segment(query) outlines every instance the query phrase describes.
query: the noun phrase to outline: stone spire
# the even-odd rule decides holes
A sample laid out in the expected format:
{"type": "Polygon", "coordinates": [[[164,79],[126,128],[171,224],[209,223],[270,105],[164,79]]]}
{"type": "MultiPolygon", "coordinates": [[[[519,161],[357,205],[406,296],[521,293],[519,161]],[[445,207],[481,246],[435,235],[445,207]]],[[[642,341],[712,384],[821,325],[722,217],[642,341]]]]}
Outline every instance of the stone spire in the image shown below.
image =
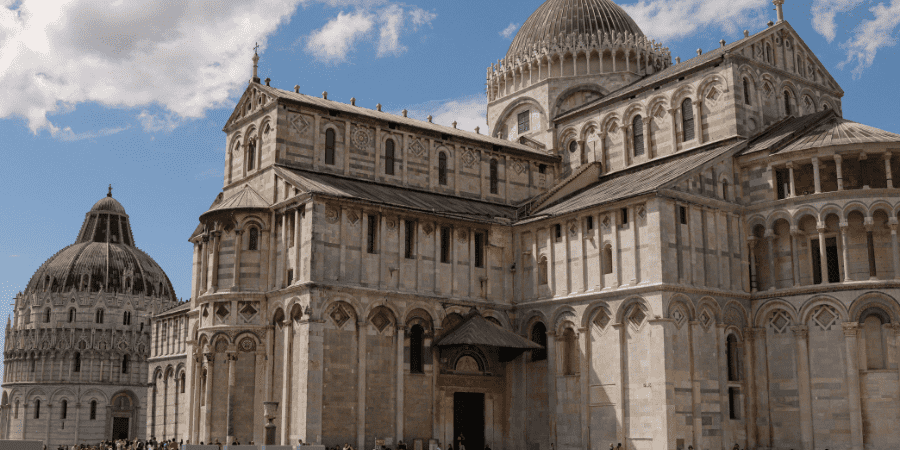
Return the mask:
{"type": "Polygon", "coordinates": [[[777,14],[777,21],[779,22],[783,22],[784,20],[783,5],[785,2],[784,0],[773,0],[773,4],[776,6],[777,14]]]}
{"type": "Polygon", "coordinates": [[[253,76],[251,81],[259,84],[261,80],[258,76],[258,62],[260,58],[258,54],[258,50],[259,46],[257,42],[254,48],[253,65],[253,76]]]}

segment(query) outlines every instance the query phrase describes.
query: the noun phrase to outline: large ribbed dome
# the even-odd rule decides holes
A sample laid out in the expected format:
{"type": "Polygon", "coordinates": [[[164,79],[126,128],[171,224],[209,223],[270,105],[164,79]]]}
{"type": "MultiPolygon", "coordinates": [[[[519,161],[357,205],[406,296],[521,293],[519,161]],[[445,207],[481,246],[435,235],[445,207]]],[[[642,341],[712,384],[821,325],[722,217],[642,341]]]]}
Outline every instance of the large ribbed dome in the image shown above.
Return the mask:
{"type": "Polygon", "coordinates": [[[153,259],[134,245],[128,216],[120,203],[111,197],[111,193],[95,204],[87,214],[76,242],[56,253],[39,268],[28,283],[25,293],[38,292],[68,292],[72,290],[96,292],[100,291],[147,295],[172,300],[176,299],[168,277],[153,259]]]}
{"type": "Polygon", "coordinates": [[[644,36],[639,27],[621,7],[609,0],[548,0],[532,14],[521,28],[514,39],[507,54],[507,58],[511,58],[537,44],[541,44],[560,35],[567,36],[571,34],[600,35],[607,33],[611,35],[619,33],[635,35],[639,37],[644,36]]]}

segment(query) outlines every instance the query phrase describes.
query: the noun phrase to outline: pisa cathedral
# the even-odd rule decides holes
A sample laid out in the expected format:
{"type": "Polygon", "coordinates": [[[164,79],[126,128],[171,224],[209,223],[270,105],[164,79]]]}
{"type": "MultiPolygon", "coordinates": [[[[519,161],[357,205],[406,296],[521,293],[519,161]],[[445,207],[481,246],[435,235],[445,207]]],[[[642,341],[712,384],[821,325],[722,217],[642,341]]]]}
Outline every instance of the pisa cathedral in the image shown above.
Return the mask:
{"type": "MultiPolygon", "coordinates": [[[[277,443],[351,444],[360,449],[403,441],[418,450],[434,443],[497,450],[604,449],[617,442],[627,449],[839,449],[896,449],[900,443],[900,248],[897,237],[900,196],[891,174],[900,172],[900,136],[842,118],[842,89],[781,14],[781,0],[776,0],[777,21],[683,62],[646,37],[632,19],[610,0],[547,0],[522,26],[504,58],[488,67],[486,81],[488,129],[469,131],[346,103],[277,88],[254,75],[225,126],[224,186],[189,238],[194,247],[191,301],[156,313],[146,360],[146,392],[135,394],[147,426],[136,435],[194,442],[264,442],[267,409],[273,410],[277,443]]],[[[28,355],[32,348],[14,349],[7,338],[3,412],[6,431],[26,422],[11,413],[10,354],[28,355]]],[[[57,408],[45,419],[27,419],[28,430],[58,429],[57,408]]],[[[41,316],[38,303],[17,304],[17,326],[26,314],[41,316]]],[[[23,407],[32,408],[33,397],[22,396],[23,407]]]]}

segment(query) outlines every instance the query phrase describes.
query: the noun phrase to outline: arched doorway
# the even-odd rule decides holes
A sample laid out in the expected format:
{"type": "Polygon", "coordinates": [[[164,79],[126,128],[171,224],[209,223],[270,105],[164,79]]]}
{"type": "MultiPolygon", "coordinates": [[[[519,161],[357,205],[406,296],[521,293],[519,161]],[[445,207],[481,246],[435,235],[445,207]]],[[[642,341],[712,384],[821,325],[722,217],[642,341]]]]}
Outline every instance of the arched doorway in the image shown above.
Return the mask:
{"type": "Polygon", "coordinates": [[[129,440],[136,436],[134,430],[137,406],[133,395],[128,392],[119,392],[113,396],[110,405],[110,416],[107,423],[108,430],[107,435],[113,440],[118,440],[120,439],[129,440]]]}

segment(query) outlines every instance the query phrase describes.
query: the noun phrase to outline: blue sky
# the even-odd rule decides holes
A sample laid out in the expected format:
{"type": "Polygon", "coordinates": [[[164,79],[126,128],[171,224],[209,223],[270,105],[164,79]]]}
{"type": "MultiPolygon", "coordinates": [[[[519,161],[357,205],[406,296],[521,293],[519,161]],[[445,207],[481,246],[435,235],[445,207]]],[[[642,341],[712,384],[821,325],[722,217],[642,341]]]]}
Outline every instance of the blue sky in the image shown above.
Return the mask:
{"type": "MultiPolygon", "coordinates": [[[[516,31],[542,0],[508,0],[439,2],[375,0],[261,0],[230,2],[147,0],[0,0],[0,134],[6,163],[0,166],[0,295],[3,299],[0,313],[10,313],[12,300],[43,261],[74,240],[87,210],[106,193],[107,184],[130,215],[137,245],[152,256],[167,272],[179,297],[189,297],[192,246],[186,239],[221,188],[224,160],[223,126],[250,75],[254,43],[260,44],[260,77],[271,77],[273,86],[315,95],[328,90],[329,98],[372,108],[379,102],[389,111],[410,110],[411,117],[435,116],[435,122],[448,124],[456,119],[464,129],[484,128],[484,83],[487,66],[504,55],[516,31]]],[[[896,111],[900,96],[894,79],[900,68],[895,42],[900,16],[900,0],[788,0],[784,15],[845,90],[844,117],[894,132],[900,132],[896,111]]],[[[739,40],[744,29],[757,32],[776,16],[768,0],[630,0],[623,4],[647,35],[664,43],[685,60],[696,54],[696,48],[713,49],[720,39],[739,40]]]]}

